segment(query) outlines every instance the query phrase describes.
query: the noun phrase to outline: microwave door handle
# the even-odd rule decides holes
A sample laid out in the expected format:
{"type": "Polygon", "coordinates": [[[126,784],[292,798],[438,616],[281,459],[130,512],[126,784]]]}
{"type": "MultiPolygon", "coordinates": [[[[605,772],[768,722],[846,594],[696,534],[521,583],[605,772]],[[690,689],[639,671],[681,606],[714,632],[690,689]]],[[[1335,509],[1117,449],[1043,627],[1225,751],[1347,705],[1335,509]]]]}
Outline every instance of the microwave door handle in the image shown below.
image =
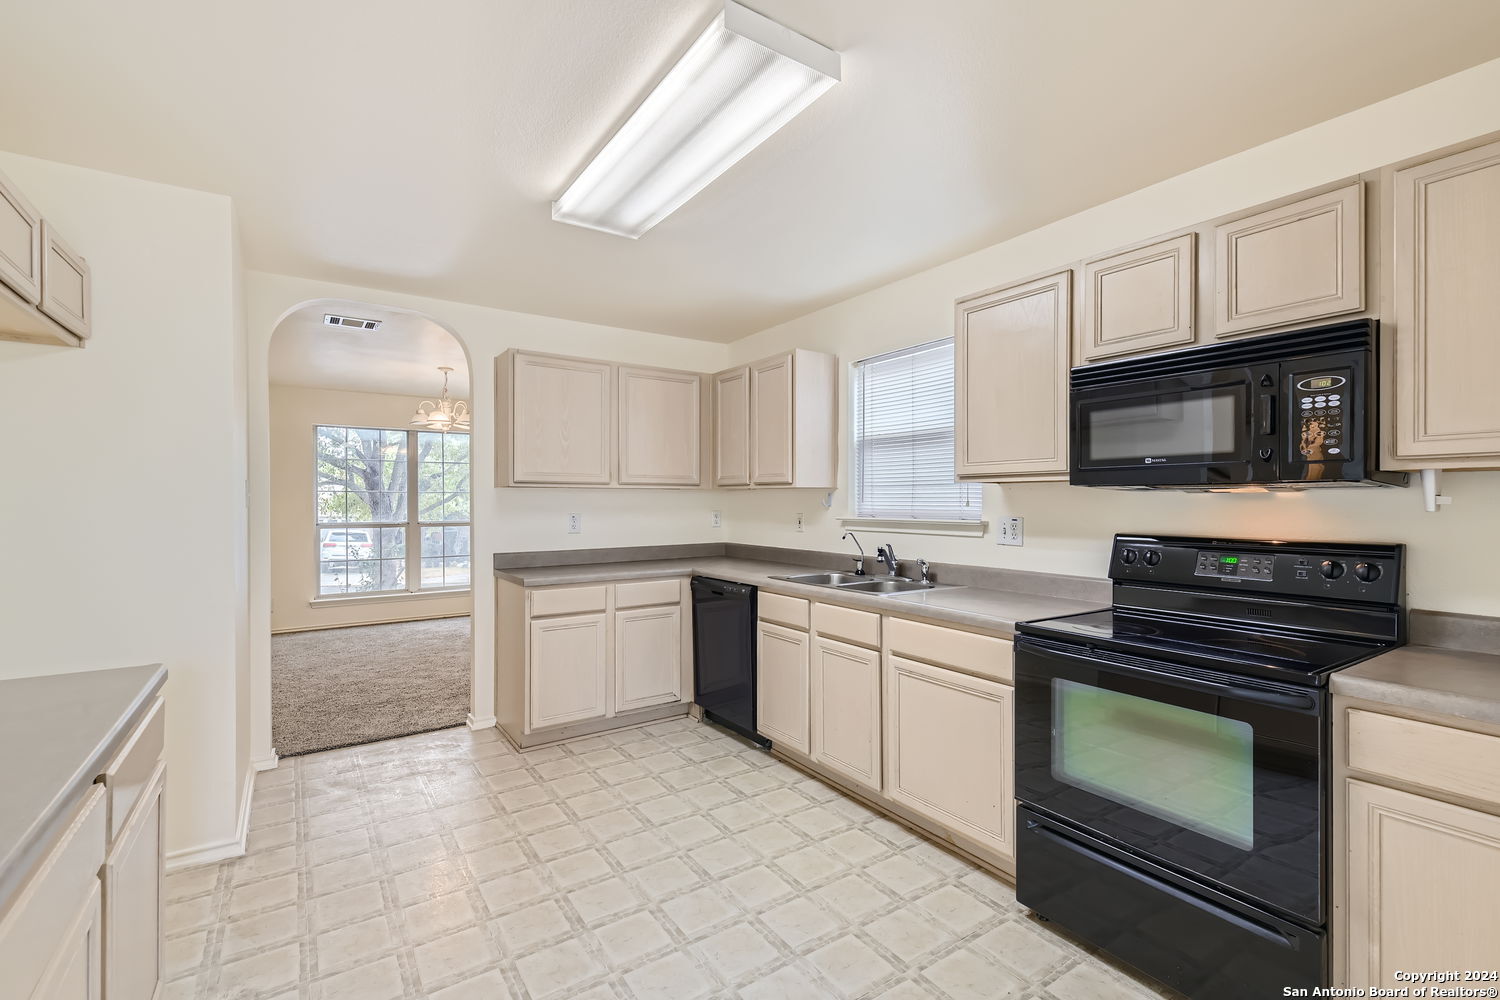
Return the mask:
{"type": "Polygon", "coordinates": [[[1277,394],[1262,394],[1257,397],[1260,411],[1258,423],[1259,427],[1259,434],[1263,436],[1270,436],[1276,432],[1277,394]]]}

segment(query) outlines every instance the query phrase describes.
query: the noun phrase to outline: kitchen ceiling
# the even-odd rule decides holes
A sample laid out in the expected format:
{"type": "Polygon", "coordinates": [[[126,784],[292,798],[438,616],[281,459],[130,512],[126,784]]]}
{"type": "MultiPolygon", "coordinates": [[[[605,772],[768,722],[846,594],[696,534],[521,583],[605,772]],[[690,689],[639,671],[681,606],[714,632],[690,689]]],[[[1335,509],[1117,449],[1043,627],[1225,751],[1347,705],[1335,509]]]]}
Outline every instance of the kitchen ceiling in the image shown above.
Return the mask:
{"type": "Polygon", "coordinates": [[[235,197],[249,268],[718,341],[732,340],[1200,165],[1500,55],[1500,5],[1490,0],[1262,0],[1252,3],[971,0],[752,0],[751,7],[842,53],[844,82],[638,242],[551,222],[549,205],[719,8],[709,0],[322,0],[221,4],[190,0],[128,2],[10,4],[0,45],[0,148],[235,197]]]}
{"type": "Polygon", "coordinates": [[[294,311],[278,323],[269,347],[269,380],[272,384],[437,398],[443,382],[438,366],[453,367],[449,388],[455,399],[469,399],[471,381],[468,362],[462,345],[446,329],[415,313],[350,302],[323,300],[294,311]],[[370,331],[330,327],[322,319],[329,312],[381,321],[380,328],[370,331]]]}

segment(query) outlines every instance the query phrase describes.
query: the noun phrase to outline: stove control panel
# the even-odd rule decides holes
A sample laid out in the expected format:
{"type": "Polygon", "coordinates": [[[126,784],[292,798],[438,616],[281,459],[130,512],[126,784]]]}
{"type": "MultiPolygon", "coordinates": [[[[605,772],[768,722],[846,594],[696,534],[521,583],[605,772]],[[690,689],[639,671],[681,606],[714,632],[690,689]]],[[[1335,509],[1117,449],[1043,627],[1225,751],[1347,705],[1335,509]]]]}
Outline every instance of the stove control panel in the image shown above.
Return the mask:
{"type": "Polygon", "coordinates": [[[1226,553],[1200,550],[1197,554],[1195,576],[1224,577],[1233,577],[1241,579],[1271,581],[1274,575],[1275,555],[1244,553],[1226,553]]]}

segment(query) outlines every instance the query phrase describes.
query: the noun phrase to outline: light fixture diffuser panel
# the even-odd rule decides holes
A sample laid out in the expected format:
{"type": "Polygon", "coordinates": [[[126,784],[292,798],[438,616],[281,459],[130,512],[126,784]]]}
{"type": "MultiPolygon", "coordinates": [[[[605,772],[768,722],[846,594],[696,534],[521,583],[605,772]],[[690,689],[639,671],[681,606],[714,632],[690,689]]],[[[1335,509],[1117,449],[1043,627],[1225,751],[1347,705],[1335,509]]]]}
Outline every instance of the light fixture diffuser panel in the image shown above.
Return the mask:
{"type": "Polygon", "coordinates": [[[553,205],[554,220],[636,239],[678,208],[807,107],[839,79],[839,54],[737,3],[727,0],[725,7],[553,205]]]}

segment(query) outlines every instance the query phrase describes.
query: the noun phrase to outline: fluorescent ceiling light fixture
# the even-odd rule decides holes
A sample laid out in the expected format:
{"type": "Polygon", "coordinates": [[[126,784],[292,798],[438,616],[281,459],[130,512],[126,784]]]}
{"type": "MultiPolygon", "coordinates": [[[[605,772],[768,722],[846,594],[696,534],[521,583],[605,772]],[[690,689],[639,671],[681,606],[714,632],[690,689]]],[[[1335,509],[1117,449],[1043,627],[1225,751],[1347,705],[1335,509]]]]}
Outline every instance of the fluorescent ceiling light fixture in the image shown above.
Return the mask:
{"type": "Polygon", "coordinates": [[[720,13],[553,205],[553,219],[635,239],[651,229],[802,111],[840,79],[839,54],[731,0],[720,13]]]}

